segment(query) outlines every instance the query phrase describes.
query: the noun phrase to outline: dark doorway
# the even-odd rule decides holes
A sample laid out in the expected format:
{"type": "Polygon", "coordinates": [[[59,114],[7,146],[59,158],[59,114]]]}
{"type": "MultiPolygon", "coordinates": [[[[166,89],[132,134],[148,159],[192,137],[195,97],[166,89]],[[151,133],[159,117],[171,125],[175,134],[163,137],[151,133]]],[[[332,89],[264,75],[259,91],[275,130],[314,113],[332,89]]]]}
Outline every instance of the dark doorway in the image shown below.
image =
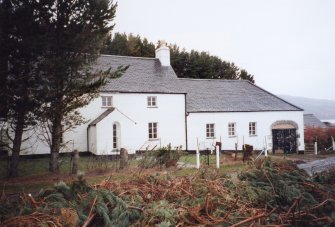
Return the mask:
{"type": "Polygon", "coordinates": [[[273,152],[275,153],[276,150],[283,150],[285,154],[291,153],[295,153],[297,150],[297,138],[296,129],[274,129],[272,130],[273,144],[273,152]]]}

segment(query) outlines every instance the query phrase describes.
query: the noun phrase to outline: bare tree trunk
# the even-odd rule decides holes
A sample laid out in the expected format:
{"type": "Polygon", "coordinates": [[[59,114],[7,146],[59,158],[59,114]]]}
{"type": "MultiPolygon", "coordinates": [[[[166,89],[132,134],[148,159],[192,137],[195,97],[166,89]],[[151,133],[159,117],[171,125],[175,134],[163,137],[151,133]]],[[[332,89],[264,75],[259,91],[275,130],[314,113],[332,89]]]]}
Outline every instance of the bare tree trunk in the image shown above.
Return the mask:
{"type": "Polygon", "coordinates": [[[59,115],[55,117],[52,128],[51,137],[52,135],[51,148],[51,155],[49,163],[49,171],[54,173],[58,173],[59,171],[59,153],[61,145],[61,140],[62,128],[61,121],[62,117],[59,113],[55,113],[55,114],[59,115]]]}
{"type": "Polygon", "coordinates": [[[19,112],[17,118],[16,126],[15,129],[15,133],[13,142],[12,155],[10,158],[10,163],[8,173],[8,177],[14,177],[18,176],[18,171],[19,157],[21,148],[23,131],[24,127],[24,114],[23,112],[19,112]]]}

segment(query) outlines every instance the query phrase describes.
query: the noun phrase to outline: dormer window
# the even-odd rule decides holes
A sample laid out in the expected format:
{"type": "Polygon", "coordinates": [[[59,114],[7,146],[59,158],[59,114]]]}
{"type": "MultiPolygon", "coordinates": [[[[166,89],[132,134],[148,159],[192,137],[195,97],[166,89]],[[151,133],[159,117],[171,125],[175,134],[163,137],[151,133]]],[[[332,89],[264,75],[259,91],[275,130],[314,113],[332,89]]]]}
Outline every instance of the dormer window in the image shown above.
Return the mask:
{"type": "Polygon", "coordinates": [[[112,107],[112,96],[102,96],[102,107],[112,107]]]}
{"type": "Polygon", "coordinates": [[[157,107],[157,97],[155,96],[148,96],[147,99],[147,106],[150,107],[157,107]]]}

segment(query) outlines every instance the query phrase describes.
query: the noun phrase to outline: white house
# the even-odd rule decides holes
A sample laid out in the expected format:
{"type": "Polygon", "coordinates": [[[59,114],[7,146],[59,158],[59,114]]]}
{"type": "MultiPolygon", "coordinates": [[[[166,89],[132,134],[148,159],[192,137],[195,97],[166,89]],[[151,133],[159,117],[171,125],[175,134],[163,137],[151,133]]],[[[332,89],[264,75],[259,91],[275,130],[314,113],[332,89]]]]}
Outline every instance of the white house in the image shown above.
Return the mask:
{"type": "MultiPolygon", "coordinates": [[[[172,147],[180,147],[184,150],[208,149],[216,142],[222,142],[222,150],[235,150],[236,145],[240,150],[243,143],[253,145],[255,149],[281,149],[291,153],[304,149],[303,137],[304,133],[303,110],[247,81],[235,80],[185,79],[178,79],[170,64],[169,47],[163,46],[156,50],[156,58],[146,58],[104,55],[99,58],[95,68],[100,69],[116,68],[122,65],[129,65],[128,71],[119,78],[110,80],[108,84],[101,89],[100,97],[92,101],[88,106],[81,108],[80,112],[89,122],[63,135],[64,141],[71,141],[71,150],[88,151],[98,155],[105,155],[118,154],[120,148],[126,148],[130,154],[140,150],[153,149],[171,144],[172,147]]],[[[48,148],[39,141],[31,147],[31,153],[49,153],[48,148]]]]}

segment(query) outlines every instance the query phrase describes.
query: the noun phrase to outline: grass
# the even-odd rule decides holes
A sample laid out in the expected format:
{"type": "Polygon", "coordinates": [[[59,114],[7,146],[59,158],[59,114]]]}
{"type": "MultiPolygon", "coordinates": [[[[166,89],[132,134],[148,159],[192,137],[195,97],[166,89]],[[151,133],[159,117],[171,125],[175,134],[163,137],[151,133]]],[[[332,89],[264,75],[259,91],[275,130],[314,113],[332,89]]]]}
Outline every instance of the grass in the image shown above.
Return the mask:
{"type": "MultiPolygon", "coordinates": [[[[20,160],[19,167],[19,178],[9,181],[6,178],[7,160],[0,160],[0,190],[4,191],[6,194],[21,193],[38,192],[40,189],[53,186],[55,182],[62,180],[66,182],[72,181],[75,177],[70,175],[71,161],[71,157],[61,157],[60,174],[53,175],[48,172],[49,157],[37,159],[26,159],[20,160]]],[[[96,184],[107,178],[117,181],[121,181],[134,179],[138,176],[140,169],[136,169],[139,162],[138,160],[130,160],[129,165],[131,168],[124,171],[118,171],[119,162],[117,160],[99,156],[81,156],[79,162],[79,171],[85,172],[87,181],[91,184],[96,184]]],[[[230,163],[225,163],[225,160],[223,165],[221,163],[219,171],[230,172],[238,172],[244,170],[247,165],[236,162],[230,163]]],[[[186,176],[196,174],[199,170],[192,168],[173,168],[165,170],[172,176],[186,176]]],[[[179,159],[182,162],[196,165],[196,159],[195,155],[184,155],[179,159]]],[[[207,155],[201,155],[200,157],[202,169],[207,168],[207,155]]],[[[209,158],[210,168],[215,170],[215,155],[210,155],[209,158]]],[[[156,173],[158,169],[149,169],[147,173],[156,173]]]]}
{"type": "MultiPolygon", "coordinates": [[[[107,169],[116,169],[120,163],[117,160],[106,157],[92,156],[84,156],[80,157],[79,164],[79,171],[84,172],[88,172],[93,171],[98,169],[102,170],[107,169]]],[[[48,173],[49,157],[34,159],[26,159],[20,160],[19,165],[19,176],[24,176],[26,177],[48,173]]],[[[70,173],[71,165],[71,157],[61,157],[60,160],[60,174],[70,173]]],[[[7,174],[7,160],[0,160],[0,179],[5,179],[7,174]]],[[[136,165],[137,161],[135,160],[130,160],[129,163],[131,166],[136,165]]]]}

